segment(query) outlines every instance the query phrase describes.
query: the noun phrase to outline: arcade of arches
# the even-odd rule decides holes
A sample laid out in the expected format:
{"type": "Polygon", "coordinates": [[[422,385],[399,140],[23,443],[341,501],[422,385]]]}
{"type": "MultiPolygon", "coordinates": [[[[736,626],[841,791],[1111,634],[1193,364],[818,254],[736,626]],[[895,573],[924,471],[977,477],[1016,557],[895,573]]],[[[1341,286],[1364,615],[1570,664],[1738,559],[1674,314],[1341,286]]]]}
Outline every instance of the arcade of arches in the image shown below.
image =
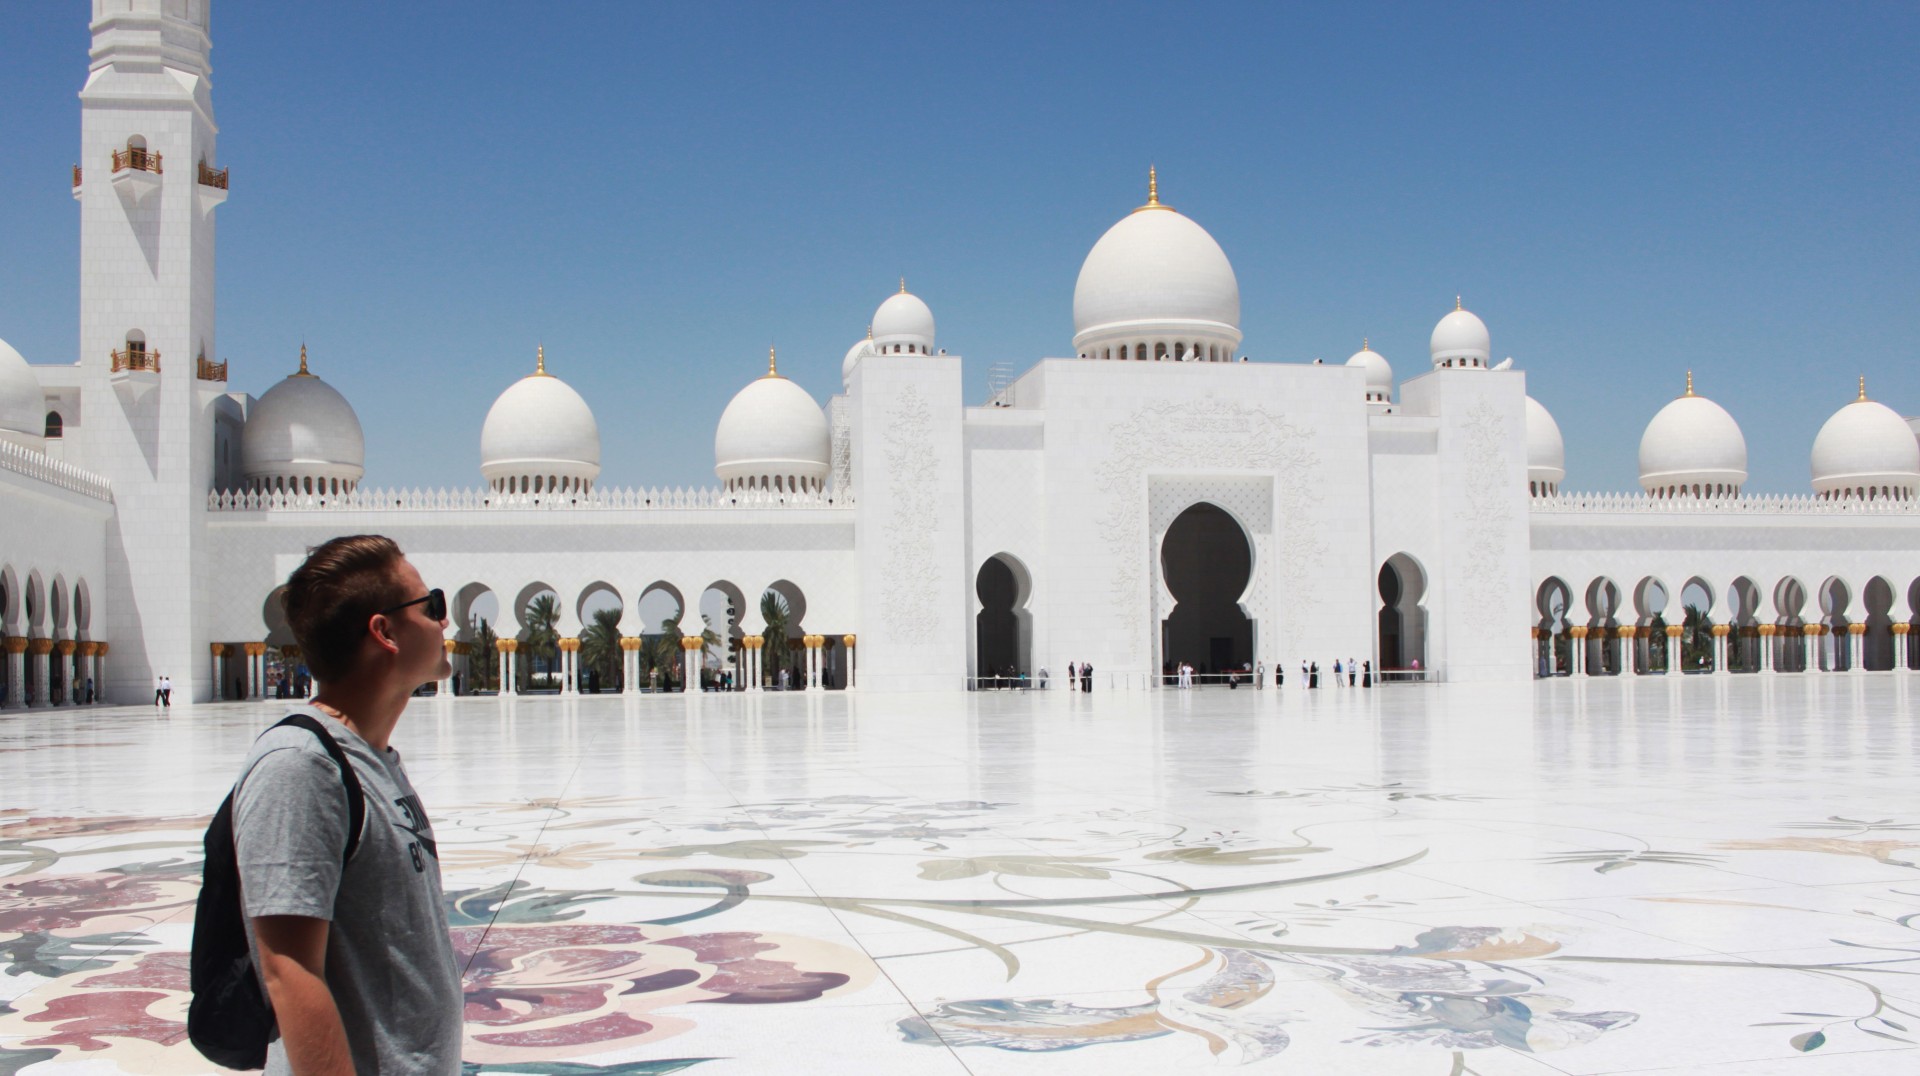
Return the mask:
{"type": "Polygon", "coordinates": [[[47,574],[37,569],[19,573],[10,565],[0,564],[0,707],[12,708],[103,703],[108,644],[91,635],[92,607],[90,584],[83,578],[70,582],[64,573],[47,574]]]}
{"type": "MultiPolygon", "coordinates": [[[[1767,583],[1743,576],[1718,589],[1700,576],[1686,580],[1675,594],[1666,581],[1648,575],[1624,589],[1618,581],[1604,576],[1589,580],[1578,595],[1564,578],[1547,577],[1536,589],[1532,637],[1535,677],[1718,673],[1835,672],[1920,669],[1920,648],[1908,644],[1919,618],[1895,620],[1895,583],[1878,575],[1864,581],[1856,599],[1854,583],[1834,575],[1812,586],[1791,575],[1767,583]]],[[[1920,609],[1920,577],[1906,583],[1907,609],[1920,609]]]]}

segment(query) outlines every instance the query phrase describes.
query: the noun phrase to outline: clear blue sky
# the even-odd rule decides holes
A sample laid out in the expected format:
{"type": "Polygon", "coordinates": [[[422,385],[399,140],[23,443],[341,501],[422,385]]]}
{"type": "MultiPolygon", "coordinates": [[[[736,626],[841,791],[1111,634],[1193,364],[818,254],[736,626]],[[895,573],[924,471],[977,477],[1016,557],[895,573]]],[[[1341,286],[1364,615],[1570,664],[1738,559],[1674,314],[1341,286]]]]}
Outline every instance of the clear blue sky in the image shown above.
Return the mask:
{"type": "MultiPolygon", "coordinates": [[[[941,346],[965,356],[968,402],[984,398],[987,365],[1069,353],[1072,288],[1081,258],[1105,228],[1141,201],[1147,163],[1160,165],[1164,198],[1210,230],[1233,260],[1242,290],[1244,350],[1260,361],[1343,360],[1368,335],[1404,378],[1425,368],[1427,334],[1458,292],[1491,325],[1496,359],[1511,355],[1566,432],[1570,488],[1633,488],[1639,432],[1691,369],[1746,430],[1753,490],[1804,492],[1812,436],[1866,374],[1870,393],[1907,415],[1920,412],[1920,7],[1911,4],[1153,5],[226,3],[214,5],[213,94],[234,193],[220,211],[218,354],[233,361],[232,387],[258,394],[294,367],[299,345],[356,406],[367,433],[369,484],[476,485],[482,416],[545,342],[550,368],[588,396],[602,428],[605,484],[710,484],[712,429],[727,401],[779,345],[782,369],[822,401],[839,388],[838,362],[902,274],[937,314],[941,346]]],[[[68,191],[88,44],[84,0],[1,6],[0,335],[37,363],[75,360],[78,210],[68,191]]]]}

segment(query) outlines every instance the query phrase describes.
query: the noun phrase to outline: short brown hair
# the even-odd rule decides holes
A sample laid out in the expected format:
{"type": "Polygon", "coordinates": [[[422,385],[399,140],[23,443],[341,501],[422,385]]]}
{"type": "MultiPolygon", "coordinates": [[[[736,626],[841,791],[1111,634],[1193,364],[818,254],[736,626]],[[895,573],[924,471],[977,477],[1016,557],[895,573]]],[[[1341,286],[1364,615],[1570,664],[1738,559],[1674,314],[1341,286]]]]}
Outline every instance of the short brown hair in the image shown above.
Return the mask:
{"type": "Polygon", "coordinates": [[[352,672],[354,661],[371,616],[406,599],[399,595],[394,566],[405,556],[394,541],[378,534],[337,537],[309,550],[307,560],[291,574],[281,597],[287,620],[311,674],[322,683],[337,682],[352,672]]]}

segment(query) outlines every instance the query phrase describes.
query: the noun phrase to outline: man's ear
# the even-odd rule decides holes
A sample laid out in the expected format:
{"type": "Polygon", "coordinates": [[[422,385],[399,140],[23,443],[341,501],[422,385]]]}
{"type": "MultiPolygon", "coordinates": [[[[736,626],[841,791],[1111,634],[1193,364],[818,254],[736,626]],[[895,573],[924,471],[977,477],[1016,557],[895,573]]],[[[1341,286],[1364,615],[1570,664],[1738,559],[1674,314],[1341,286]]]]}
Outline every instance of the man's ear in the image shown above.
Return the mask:
{"type": "Polygon", "coordinates": [[[387,614],[375,614],[370,618],[368,628],[370,637],[378,646],[392,654],[397,654],[399,646],[392,634],[392,622],[387,614]]]}

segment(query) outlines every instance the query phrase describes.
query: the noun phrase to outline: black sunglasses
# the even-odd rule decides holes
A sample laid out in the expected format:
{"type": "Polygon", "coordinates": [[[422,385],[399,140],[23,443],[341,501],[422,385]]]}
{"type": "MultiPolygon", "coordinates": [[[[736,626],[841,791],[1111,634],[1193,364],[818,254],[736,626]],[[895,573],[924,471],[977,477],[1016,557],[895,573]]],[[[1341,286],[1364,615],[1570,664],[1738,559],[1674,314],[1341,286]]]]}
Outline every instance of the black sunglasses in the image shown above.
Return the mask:
{"type": "Polygon", "coordinates": [[[425,603],[425,611],[428,618],[436,621],[445,619],[447,614],[446,598],[443,590],[435,587],[425,595],[380,611],[380,615],[388,615],[417,604],[425,603]]]}

